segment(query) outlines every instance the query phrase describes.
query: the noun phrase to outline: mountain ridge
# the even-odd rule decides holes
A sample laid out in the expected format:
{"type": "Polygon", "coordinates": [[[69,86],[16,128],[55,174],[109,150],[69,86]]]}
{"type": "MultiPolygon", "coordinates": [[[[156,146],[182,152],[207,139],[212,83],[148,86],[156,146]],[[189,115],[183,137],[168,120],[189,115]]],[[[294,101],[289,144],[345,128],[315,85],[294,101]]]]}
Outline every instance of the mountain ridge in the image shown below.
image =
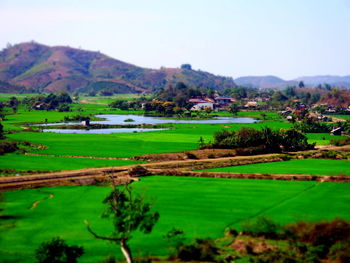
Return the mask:
{"type": "Polygon", "coordinates": [[[289,86],[297,86],[301,80],[307,86],[311,86],[311,87],[324,84],[329,84],[335,86],[342,86],[350,88],[350,75],[342,76],[330,75],[326,75],[306,76],[300,77],[290,80],[285,80],[276,76],[270,75],[264,76],[247,76],[239,77],[234,80],[237,85],[244,85],[253,87],[258,88],[285,88],[289,86]]]}
{"type": "Polygon", "coordinates": [[[108,56],[99,52],[89,51],[63,46],[48,46],[34,42],[28,42],[19,44],[6,48],[0,52],[0,81],[8,83],[7,89],[3,89],[0,84],[0,91],[4,92],[8,92],[8,87],[15,86],[28,91],[47,92],[53,92],[63,90],[71,91],[80,90],[86,91],[93,89],[97,91],[108,88],[113,89],[118,93],[132,92],[133,93],[148,93],[170,85],[174,85],[180,81],[190,86],[203,87],[207,87],[218,90],[236,87],[236,85],[231,77],[224,77],[215,75],[207,72],[185,68],[167,68],[155,69],[143,68],[108,56]]]}

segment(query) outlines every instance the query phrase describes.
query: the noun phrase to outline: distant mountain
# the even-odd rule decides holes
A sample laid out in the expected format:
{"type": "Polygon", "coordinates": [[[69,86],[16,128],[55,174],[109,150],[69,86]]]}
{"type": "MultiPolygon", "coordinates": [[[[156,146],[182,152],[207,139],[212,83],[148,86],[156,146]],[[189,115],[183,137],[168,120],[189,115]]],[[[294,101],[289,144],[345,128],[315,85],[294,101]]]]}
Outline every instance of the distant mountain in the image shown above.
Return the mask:
{"type": "Polygon", "coordinates": [[[234,80],[237,85],[247,86],[259,88],[285,88],[285,87],[299,84],[295,81],[287,81],[275,76],[248,76],[244,77],[240,77],[234,80]]]}
{"type": "Polygon", "coordinates": [[[342,86],[350,88],[350,75],[341,77],[342,76],[333,76],[324,75],[320,76],[311,76],[301,77],[291,80],[284,80],[278,77],[274,76],[252,76],[240,77],[234,80],[237,85],[247,86],[259,88],[274,88],[278,89],[285,88],[289,86],[297,86],[301,80],[303,81],[306,87],[312,87],[316,86],[320,84],[329,84],[333,86],[342,86]]]}
{"type": "Polygon", "coordinates": [[[346,76],[338,76],[326,75],[323,75],[319,76],[310,76],[300,77],[294,80],[298,81],[303,81],[306,85],[310,85],[315,86],[321,84],[325,84],[325,83],[336,86],[344,86],[350,88],[350,75],[346,76]]]}
{"type": "Polygon", "coordinates": [[[187,86],[198,87],[207,87],[219,90],[236,87],[232,78],[228,77],[217,76],[207,72],[192,70],[191,67],[151,69],[140,67],[117,60],[100,53],[62,46],[57,46],[51,47],[33,42],[14,45],[5,49],[0,52],[0,92],[18,92],[19,90],[32,91],[41,91],[52,92],[64,90],[73,91],[77,90],[82,91],[87,91],[92,89],[96,91],[107,88],[112,89],[119,93],[147,93],[169,85],[175,85],[176,82],[183,81],[187,86]]]}

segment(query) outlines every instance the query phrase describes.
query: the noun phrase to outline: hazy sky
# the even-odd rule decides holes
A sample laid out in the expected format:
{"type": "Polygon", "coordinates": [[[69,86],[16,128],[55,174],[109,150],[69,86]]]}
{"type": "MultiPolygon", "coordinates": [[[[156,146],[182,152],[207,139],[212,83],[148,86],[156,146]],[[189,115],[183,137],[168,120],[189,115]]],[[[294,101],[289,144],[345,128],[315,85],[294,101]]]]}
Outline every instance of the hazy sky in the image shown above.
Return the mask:
{"type": "Polygon", "coordinates": [[[236,77],[248,75],[276,75],[286,79],[307,75],[333,74],[338,75],[350,75],[350,0],[132,0],[10,0],[0,0],[0,49],[6,47],[7,43],[14,44],[32,40],[49,45],[67,45],[101,52],[118,59],[144,67],[158,68],[162,66],[177,67],[184,63],[190,63],[195,68],[221,75],[236,77]]]}

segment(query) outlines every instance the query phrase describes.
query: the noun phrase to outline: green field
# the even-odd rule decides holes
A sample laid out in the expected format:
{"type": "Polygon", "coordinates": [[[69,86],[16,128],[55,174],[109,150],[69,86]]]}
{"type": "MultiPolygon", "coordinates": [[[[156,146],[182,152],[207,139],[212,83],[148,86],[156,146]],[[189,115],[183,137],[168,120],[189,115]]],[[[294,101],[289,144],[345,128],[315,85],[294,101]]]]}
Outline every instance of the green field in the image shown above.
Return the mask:
{"type": "Polygon", "coordinates": [[[21,99],[25,98],[26,97],[31,97],[36,96],[39,94],[29,93],[18,94],[10,93],[0,93],[0,101],[4,101],[2,102],[8,101],[11,97],[15,97],[20,100],[21,99]]]}
{"type": "Polygon", "coordinates": [[[228,167],[224,167],[204,170],[204,171],[217,172],[247,173],[256,173],[279,174],[301,174],[324,175],[337,175],[341,174],[350,175],[350,161],[341,160],[311,159],[303,159],[299,160],[296,160],[264,163],[244,165],[228,167]]]}
{"type": "MultiPolygon", "coordinates": [[[[197,149],[199,145],[198,141],[201,136],[207,142],[212,141],[214,131],[225,129],[238,129],[243,124],[171,124],[163,126],[169,128],[169,130],[140,133],[130,133],[101,135],[89,134],[60,134],[50,133],[28,132],[9,134],[8,138],[19,141],[27,141],[48,146],[48,149],[37,151],[38,153],[62,155],[72,155],[112,157],[131,157],[151,153],[177,152],[180,151],[197,149]]],[[[246,124],[244,126],[254,127],[258,128],[263,126],[280,127],[288,127],[289,123],[271,122],[262,123],[246,124]]]]}
{"type": "MultiPolygon", "coordinates": [[[[302,219],[307,220],[327,220],[337,217],[350,219],[349,193],[350,189],[350,184],[340,183],[295,182],[289,181],[254,180],[151,176],[134,183],[135,190],[145,196],[154,203],[154,210],[158,211],[161,216],[159,221],[150,235],[135,233],[131,244],[134,252],[139,255],[167,255],[167,246],[162,236],[168,231],[174,227],[184,230],[190,240],[195,237],[221,237],[225,228],[233,223],[236,228],[246,220],[261,215],[265,215],[283,224],[302,219]]],[[[75,187],[68,186],[61,187],[21,190],[5,193],[4,215],[12,216],[1,229],[0,242],[0,259],[18,259],[22,262],[33,262],[33,254],[35,249],[42,241],[47,240],[55,236],[60,236],[72,244],[76,244],[85,246],[86,253],[79,262],[95,262],[100,261],[109,253],[120,255],[119,248],[107,242],[94,239],[86,230],[82,220],[88,220],[93,228],[100,233],[109,233],[110,225],[108,220],[100,218],[103,207],[101,201],[111,189],[107,187],[87,186],[75,187]],[[40,200],[36,208],[31,208],[34,203],[40,200]],[[53,198],[47,199],[51,193],[53,198]]]]}
{"type": "Polygon", "coordinates": [[[127,160],[119,160],[97,159],[76,158],[62,157],[36,156],[25,155],[17,154],[8,154],[0,156],[0,169],[15,169],[18,171],[26,171],[30,170],[43,171],[51,171],[64,170],[79,169],[91,167],[96,167],[117,166],[128,165],[137,163],[141,163],[137,161],[127,160]]]}
{"type": "Polygon", "coordinates": [[[309,143],[316,143],[316,145],[328,145],[331,139],[337,138],[341,139],[345,139],[347,137],[345,136],[337,136],[331,135],[328,133],[308,133],[306,134],[309,143]]]}
{"type": "Polygon", "coordinates": [[[349,114],[347,115],[328,115],[326,116],[333,117],[334,117],[342,119],[349,121],[350,121],[350,115],[349,114]]]}
{"type": "Polygon", "coordinates": [[[143,97],[149,98],[150,97],[149,95],[133,94],[115,94],[112,96],[98,96],[94,97],[84,96],[80,96],[79,101],[86,100],[86,99],[91,103],[101,103],[105,105],[107,105],[112,102],[118,100],[120,100],[131,101],[131,100],[143,97]]]}

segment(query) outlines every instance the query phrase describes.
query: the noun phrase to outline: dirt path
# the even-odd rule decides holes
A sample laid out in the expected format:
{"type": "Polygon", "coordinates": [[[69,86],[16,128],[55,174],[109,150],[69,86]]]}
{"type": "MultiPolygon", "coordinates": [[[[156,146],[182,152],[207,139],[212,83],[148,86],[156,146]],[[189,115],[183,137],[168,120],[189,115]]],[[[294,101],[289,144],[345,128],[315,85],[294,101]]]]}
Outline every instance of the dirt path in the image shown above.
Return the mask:
{"type": "MultiPolygon", "coordinates": [[[[195,159],[179,160],[151,162],[143,164],[137,164],[122,166],[90,168],[75,170],[69,170],[46,173],[18,176],[0,177],[0,190],[7,190],[23,188],[31,188],[45,186],[61,185],[92,184],[99,181],[105,181],[110,177],[122,180],[130,180],[129,170],[137,166],[141,165],[150,171],[153,175],[176,176],[214,177],[219,178],[263,179],[282,180],[297,180],[318,181],[341,182],[350,182],[350,176],[326,176],[291,174],[265,175],[267,174],[244,174],[224,173],[192,172],[195,170],[248,164],[270,162],[284,161],[285,154],[260,154],[262,155],[225,157],[212,159],[195,159]]],[[[348,150],[350,145],[343,147],[333,147],[327,149],[341,150],[348,150]]],[[[307,153],[318,152],[316,150],[293,154],[301,155],[307,153]]]]}
{"type": "Polygon", "coordinates": [[[43,199],[36,201],[31,205],[30,209],[35,209],[38,205],[38,204],[42,202],[53,198],[55,196],[51,193],[50,192],[49,196],[43,199]]]}
{"type": "Polygon", "coordinates": [[[333,117],[330,115],[331,119],[332,118],[332,122],[343,122],[347,120],[341,118],[335,117],[333,117]]]}

